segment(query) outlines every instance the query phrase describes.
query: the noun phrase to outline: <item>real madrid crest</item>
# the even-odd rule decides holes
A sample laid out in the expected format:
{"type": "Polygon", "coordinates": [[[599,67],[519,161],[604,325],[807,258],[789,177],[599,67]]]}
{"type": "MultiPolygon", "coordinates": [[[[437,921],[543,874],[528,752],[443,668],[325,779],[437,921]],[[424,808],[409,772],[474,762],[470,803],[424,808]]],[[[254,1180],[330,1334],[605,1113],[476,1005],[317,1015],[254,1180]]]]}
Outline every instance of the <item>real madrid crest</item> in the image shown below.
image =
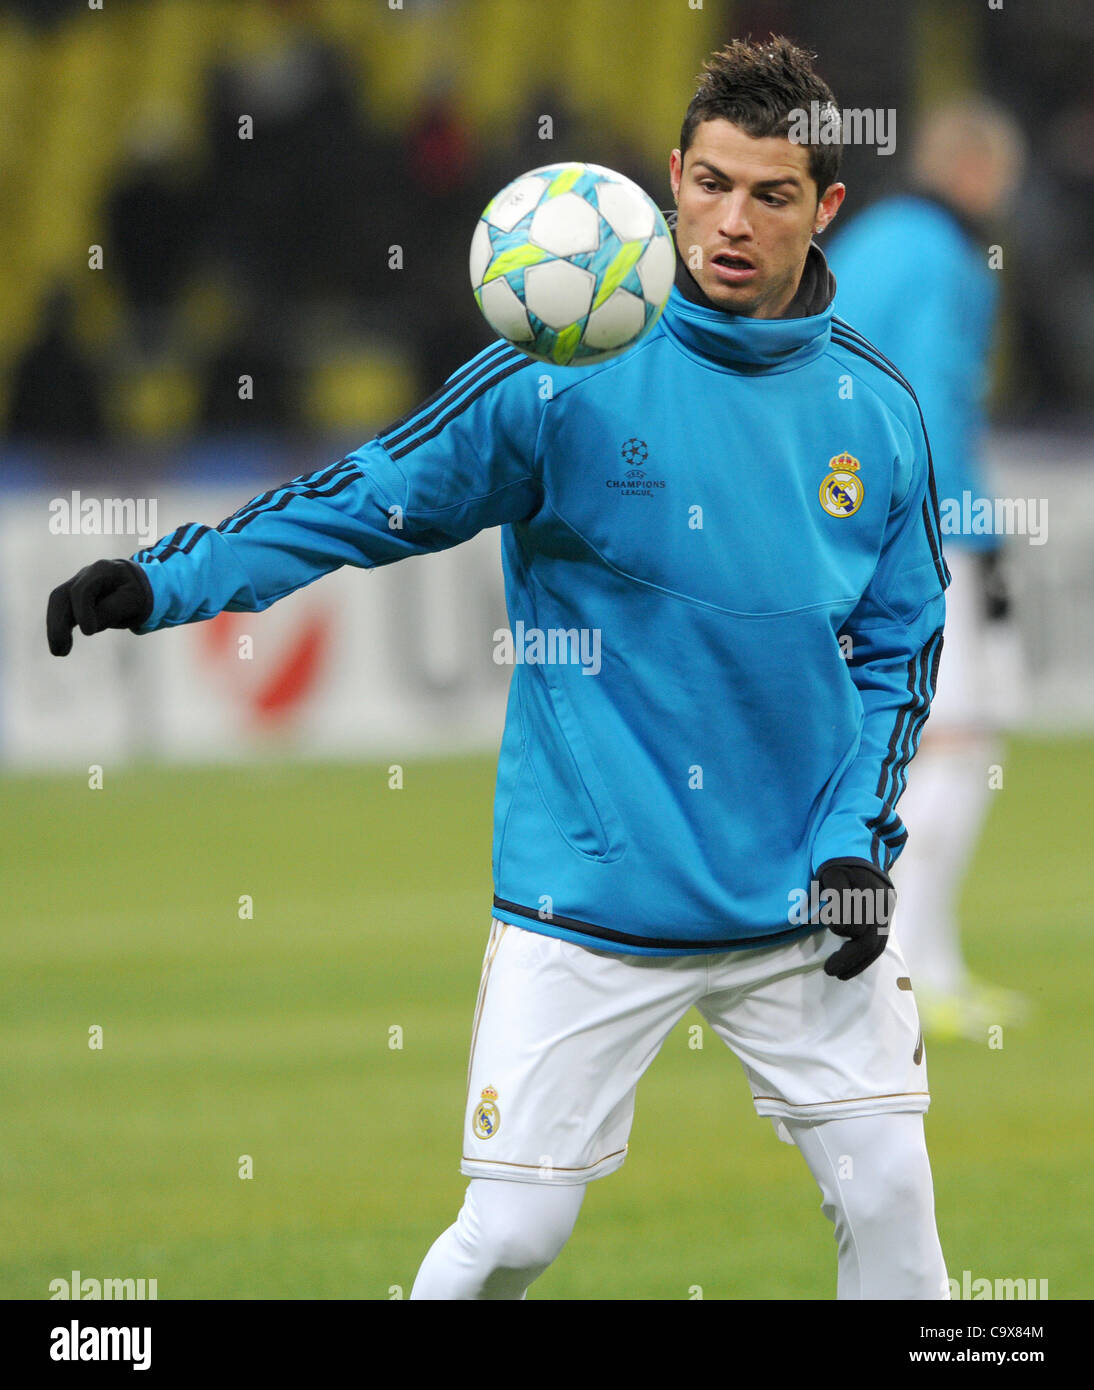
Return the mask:
{"type": "Polygon", "coordinates": [[[496,1103],[498,1094],[494,1087],[488,1085],[481,1091],[481,1100],[474,1113],[473,1122],[473,1130],[478,1139],[487,1140],[495,1135],[500,1125],[500,1114],[496,1103]]]}
{"type": "Polygon", "coordinates": [[[864,495],[863,481],[859,474],[860,462],[853,456],[845,452],[832,457],[829,461],[829,472],[820,485],[819,500],[824,510],[833,517],[845,517],[853,515],[860,508],[864,495]]]}

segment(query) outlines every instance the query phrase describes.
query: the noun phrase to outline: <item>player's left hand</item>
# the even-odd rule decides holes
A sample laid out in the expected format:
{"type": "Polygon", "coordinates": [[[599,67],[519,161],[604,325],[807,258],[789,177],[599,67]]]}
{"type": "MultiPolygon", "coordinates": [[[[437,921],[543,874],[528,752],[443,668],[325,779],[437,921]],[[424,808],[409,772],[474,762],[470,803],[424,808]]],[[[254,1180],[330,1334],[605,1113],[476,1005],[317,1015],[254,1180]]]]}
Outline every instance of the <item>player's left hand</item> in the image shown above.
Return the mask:
{"type": "Polygon", "coordinates": [[[90,636],[109,628],[127,628],[135,632],[149,617],[153,608],[153,593],[149,582],[141,566],[127,559],[103,559],[86,566],[50,593],[47,608],[47,636],[50,652],[56,656],[68,656],[73,644],[72,631],[78,624],[83,634],[90,636]]]}
{"type": "Polygon", "coordinates": [[[859,975],[883,953],[888,940],[889,924],[895,902],[895,891],[888,876],[866,865],[853,861],[832,860],[821,866],[817,876],[821,891],[831,890],[838,894],[838,899],[827,898],[823,901],[837,905],[838,921],[826,923],[834,933],[849,939],[825,961],[825,973],[844,981],[859,975]]]}

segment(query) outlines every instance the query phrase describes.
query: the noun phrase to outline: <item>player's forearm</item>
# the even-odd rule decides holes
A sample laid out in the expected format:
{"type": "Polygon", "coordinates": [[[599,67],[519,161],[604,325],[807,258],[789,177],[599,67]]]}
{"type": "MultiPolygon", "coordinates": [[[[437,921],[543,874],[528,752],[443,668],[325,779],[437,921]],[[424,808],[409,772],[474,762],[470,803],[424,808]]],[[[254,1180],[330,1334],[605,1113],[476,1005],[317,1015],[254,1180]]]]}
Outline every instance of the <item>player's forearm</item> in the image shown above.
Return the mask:
{"type": "Polygon", "coordinates": [[[829,808],[814,840],[813,869],[833,859],[858,859],[886,872],[902,851],[906,836],[896,806],[905,788],[908,766],[917,749],[935,691],[942,644],[941,620],[933,604],[924,616],[939,623],[925,640],[912,642],[903,650],[864,660],[851,671],[863,705],[863,722],[856,753],[840,779],[829,808]]]}
{"type": "Polygon", "coordinates": [[[215,528],[190,522],[132,557],[142,568],[152,590],[153,608],[140,631],[146,632],[210,618],[222,611],[261,611],[279,599],[346,564],[369,567],[399,558],[405,552],[388,526],[393,507],[353,460],[344,460],[332,469],[306,476],[252,500],[215,528]]]}
{"type": "Polygon", "coordinates": [[[147,579],[153,598],[152,610],[139,632],[147,632],[211,618],[223,611],[260,611],[297,586],[283,583],[279,593],[274,576],[276,565],[268,556],[263,577],[254,576],[220,533],[210,528],[191,524],[176,531],[177,543],[168,535],[154,546],[133,556],[147,579]],[[192,541],[189,549],[182,548],[192,541]]]}

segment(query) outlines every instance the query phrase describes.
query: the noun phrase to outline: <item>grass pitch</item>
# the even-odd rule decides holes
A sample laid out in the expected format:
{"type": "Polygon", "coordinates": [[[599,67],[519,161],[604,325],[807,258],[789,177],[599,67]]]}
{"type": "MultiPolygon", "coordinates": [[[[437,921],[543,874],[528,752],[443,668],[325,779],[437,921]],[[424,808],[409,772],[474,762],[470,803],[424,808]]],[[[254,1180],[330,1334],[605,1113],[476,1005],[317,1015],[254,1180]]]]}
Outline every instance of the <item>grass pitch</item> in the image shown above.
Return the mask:
{"type": "MultiPolygon", "coordinates": [[[[103,790],[89,791],[85,774],[0,779],[2,1133],[0,1137],[0,1297],[46,1299],[54,1278],[156,1278],[159,1299],[383,1299],[408,1295],[420,1258],[458,1210],[464,1183],[457,1166],[471,1017],[489,922],[493,760],[485,758],[407,764],[403,790],[388,789],[386,765],[277,765],[208,770],[107,769],[103,790]]],[[[951,1276],[1047,1279],[1052,1300],[1094,1297],[1090,979],[1094,976],[1094,861],[1088,841],[1094,739],[1012,740],[1000,791],[964,896],[967,952],[978,974],[1026,992],[1036,1008],[1031,1023],[1005,1032],[1001,1049],[967,1042],[928,1045],[933,1105],[927,1121],[942,1240],[951,1276]]],[[[741,1068],[707,1028],[702,1051],[687,1046],[692,1014],[671,1035],[640,1088],[630,1156],[622,1171],[590,1186],[575,1236],[529,1297],[582,1299],[823,1299],[835,1296],[835,1245],[803,1161],[753,1114],[741,1068]]]]}

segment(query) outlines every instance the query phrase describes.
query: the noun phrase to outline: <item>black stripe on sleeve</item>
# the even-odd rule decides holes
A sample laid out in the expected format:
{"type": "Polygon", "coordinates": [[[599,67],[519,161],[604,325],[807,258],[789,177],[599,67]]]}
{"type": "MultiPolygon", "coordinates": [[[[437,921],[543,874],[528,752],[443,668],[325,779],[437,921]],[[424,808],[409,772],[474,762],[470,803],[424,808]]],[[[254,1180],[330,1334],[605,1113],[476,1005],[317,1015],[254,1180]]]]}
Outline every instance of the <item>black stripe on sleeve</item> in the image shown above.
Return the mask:
{"type": "Polygon", "coordinates": [[[504,364],[471,392],[443,410],[430,429],[397,448],[392,448],[385,442],[391,459],[397,461],[437,436],[454,420],[466,411],[472,404],[505,379],[532,364],[533,360],[523,353],[517,353],[518,360],[504,364]]]}
{"type": "Polygon", "coordinates": [[[922,656],[922,652],[918,657],[910,658],[906,668],[906,687],[909,692],[909,698],[899,709],[893,726],[874,795],[883,802],[886,798],[886,790],[893,765],[898,755],[898,751],[902,743],[905,723],[918,707],[919,698],[916,692],[917,678],[917,664],[922,656]]]}
{"type": "Polygon", "coordinates": [[[238,534],[252,522],[261,517],[267,516],[284,509],[296,498],[317,499],[327,499],[336,496],[357,481],[363,475],[358,467],[352,466],[349,471],[339,475],[322,486],[303,487],[296,485],[280,490],[275,500],[259,509],[254,509],[239,517],[230,519],[218,528],[225,534],[238,534]]]}
{"type": "Polygon", "coordinates": [[[150,559],[159,561],[174,553],[188,554],[202,535],[211,531],[210,527],[193,523],[186,523],[175,530],[170,536],[158,542],[156,546],[144,552],[150,559]],[[184,543],[183,538],[192,527],[193,533],[184,543]]]}
{"type": "Polygon", "coordinates": [[[514,350],[506,342],[499,342],[460,369],[426,400],[378,433],[377,438],[387,447],[402,445],[417,429],[427,427],[446,406],[457,399],[459,394],[503,362],[514,350]]]}
{"type": "Polygon", "coordinates": [[[884,842],[893,853],[882,867],[888,867],[906,836],[903,824],[894,809],[906,787],[907,769],[917,750],[922,729],[927,719],[936,686],[943,636],[939,628],[907,666],[911,698],[900,708],[890,739],[875,795],[884,799],[880,811],[866,822],[866,828],[872,832],[871,857],[879,863],[880,842],[884,842]]]}
{"type": "Polygon", "coordinates": [[[931,447],[921,407],[912,387],[899,371],[859,335],[852,339],[840,329],[833,327],[832,339],[837,345],[867,361],[906,389],[914,402],[921,422],[928,459],[928,484],[922,512],[928,542],[941,590],[945,590],[951,578],[942,554],[940,521],[931,447]]]}
{"type": "Polygon", "coordinates": [[[332,482],[341,474],[348,470],[351,477],[355,475],[358,467],[347,458],[314,473],[300,476],[283,485],[268,491],[250,500],[229,517],[216,528],[224,534],[230,534],[240,529],[254,515],[268,509],[273,501],[286,493],[298,493],[306,496],[306,489],[320,489],[332,482]]]}
{"type": "Polygon", "coordinates": [[[842,337],[855,341],[861,348],[868,350],[879,366],[883,365],[889,369],[889,374],[899,381],[915,399],[915,391],[911,384],[891,360],[886,357],[879,349],[858,330],[837,316],[833,316],[832,321],[833,332],[839,331],[842,337]]]}

